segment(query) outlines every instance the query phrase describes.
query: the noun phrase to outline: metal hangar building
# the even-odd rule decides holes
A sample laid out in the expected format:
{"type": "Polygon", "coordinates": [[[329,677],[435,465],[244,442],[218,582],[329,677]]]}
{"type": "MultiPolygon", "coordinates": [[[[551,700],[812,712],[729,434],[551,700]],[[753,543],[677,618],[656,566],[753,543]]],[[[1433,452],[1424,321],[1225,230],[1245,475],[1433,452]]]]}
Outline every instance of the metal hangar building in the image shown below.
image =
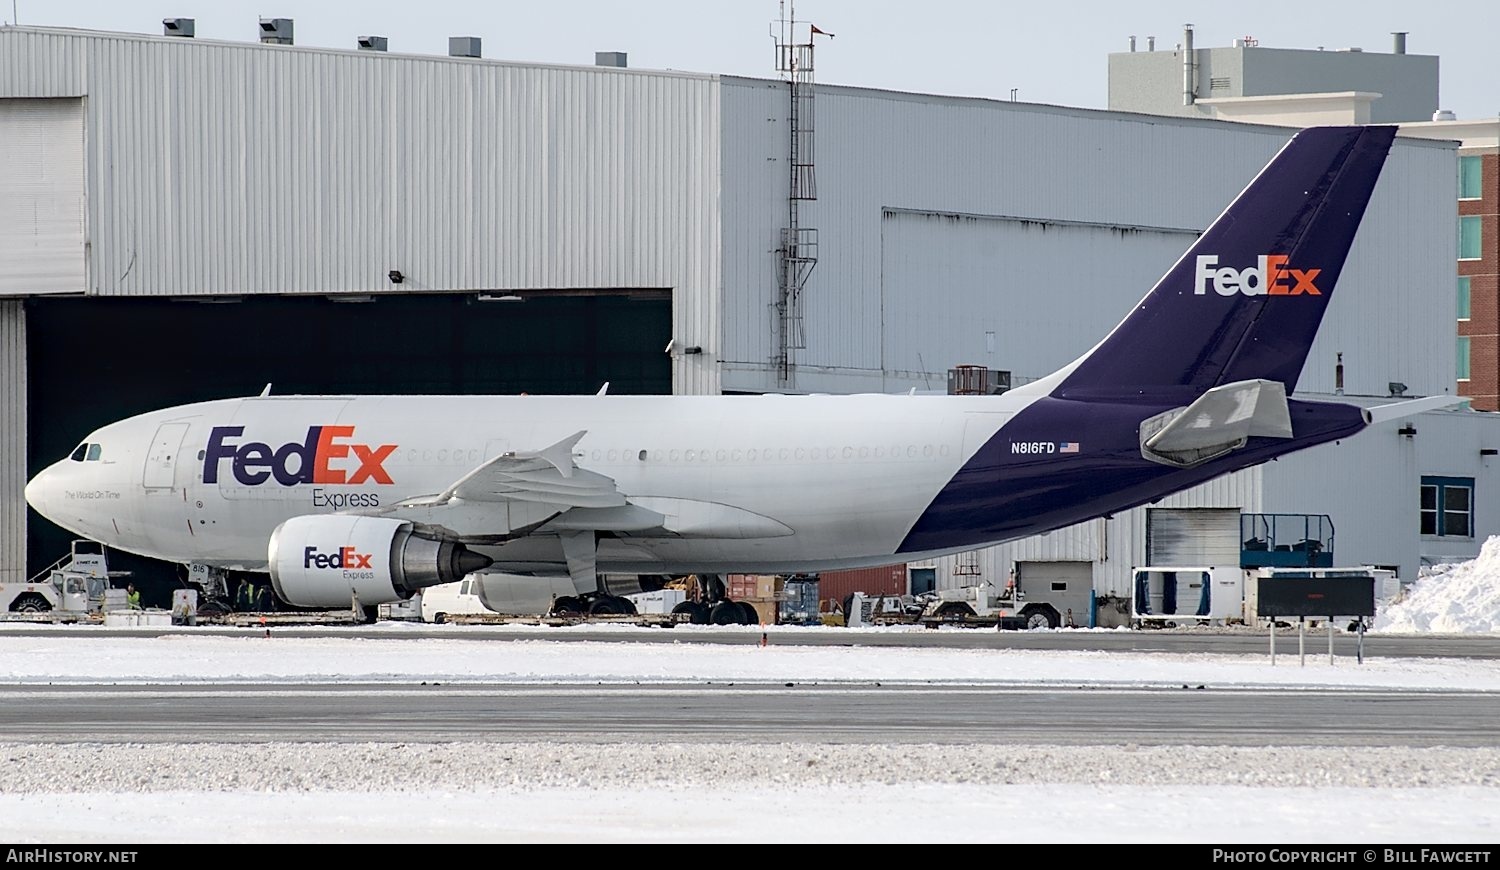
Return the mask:
{"type": "MultiPolygon", "coordinates": [[[[782,45],[783,77],[762,79],[628,68],[623,55],[603,52],[590,66],[524,64],[481,58],[477,39],[453,39],[449,57],[388,54],[374,38],[348,50],[296,46],[286,37],[246,43],[82,30],[0,27],[0,573],[32,574],[66,550],[67,534],[26,513],[23,482],[101,423],[169,404],[260,392],[529,393],[713,393],[942,391],[956,366],[980,366],[1022,382],[1063,366],[1109,331],[1294,132],[1283,127],[814,84],[811,45],[782,45]]],[[[1085,576],[1100,594],[1125,594],[1129,568],[1150,560],[1218,557],[1213,547],[1238,546],[1240,512],[1328,513],[1338,522],[1341,555],[1413,574],[1423,557],[1474,550],[1500,518],[1471,508],[1465,535],[1420,535],[1418,480],[1430,474],[1494,493],[1481,413],[1425,414],[1412,437],[1393,425],[1175,496],[1159,505],[929,566],[928,582],[948,587],[1023,570],[1085,576]]],[[[1398,138],[1301,381],[1302,391],[1384,400],[1398,381],[1412,397],[1453,391],[1455,142],[1398,138]]]]}

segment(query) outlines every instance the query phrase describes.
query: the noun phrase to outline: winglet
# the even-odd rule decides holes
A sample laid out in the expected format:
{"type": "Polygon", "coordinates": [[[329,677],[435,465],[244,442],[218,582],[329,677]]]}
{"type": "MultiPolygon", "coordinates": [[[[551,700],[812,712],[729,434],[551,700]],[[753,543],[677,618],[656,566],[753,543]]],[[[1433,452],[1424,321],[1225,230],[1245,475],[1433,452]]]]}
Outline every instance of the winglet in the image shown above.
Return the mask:
{"type": "Polygon", "coordinates": [[[271,392],[272,385],[271,383],[267,383],[258,397],[266,397],[270,396],[271,392]]]}
{"type": "Polygon", "coordinates": [[[609,382],[604,382],[600,389],[596,394],[596,396],[602,396],[606,395],[609,387],[609,382]]]}
{"type": "Polygon", "coordinates": [[[581,430],[549,447],[533,452],[517,452],[516,456],[527,458],[533,457],[542,459],[555,468],[565,478],[572,478],[575,467],[572,458],[572,452],[578,441],[585,435],[587,430],[581,430]]]}
{"type": "Polygon", "coordinates": [[[1406,417],[1427,411],[1458,405],[1468,401],[1468,397],[1446,395],[1422,398],[1376,406],[1363,410],[1362,414],[1367,425],[1406,417]]]}

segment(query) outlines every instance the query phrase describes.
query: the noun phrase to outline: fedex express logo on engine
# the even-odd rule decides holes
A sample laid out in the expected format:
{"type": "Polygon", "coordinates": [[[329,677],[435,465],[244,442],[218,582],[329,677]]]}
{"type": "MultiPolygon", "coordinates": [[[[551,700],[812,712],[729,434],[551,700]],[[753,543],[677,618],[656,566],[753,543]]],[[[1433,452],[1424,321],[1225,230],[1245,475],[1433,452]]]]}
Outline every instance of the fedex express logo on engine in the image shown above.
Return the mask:
{"type": "Polygon", "coordinates": [[[230,460],[233,479],[245,486],[257,486],[273,478],[282,486],[305,484],[393,484],[392,480],[383,463],[398,447],[394,444],[374,446],[353,441],[355,426],[310,426],[304,441],[287,443],[274,448],[267,443],[255,441],[235,443],[244,433],[243,425],[212,428],[204,456],[203,479],[205,484],[218,484],[221,462],[230,460]]]}
{"type": "Polygon", "coordinates": [[[1322,270],[1317,268],[1307,270],[1286,268],[1288,257],[1284,255],[1268,254],[1258,256],[1256,266],[1240,269],[1217,266],[1218,255],[1198,255],[1196,259],[1195,282],[1195,295],[1206,295],[1209,285],[1219,295],[1229,297],[1237,293],[1249,296],[1272,295],[1323,295],[1315,282],[1322,270]]]}
{"type": "Polygon", "coordinates": [[[316,546],[307,546],[304,550],[304,568],[337,569],[372,569],[371,561],[373,554],[357,552],[353,546],[342,547],[330,554],[320,552],[316,546]]]}

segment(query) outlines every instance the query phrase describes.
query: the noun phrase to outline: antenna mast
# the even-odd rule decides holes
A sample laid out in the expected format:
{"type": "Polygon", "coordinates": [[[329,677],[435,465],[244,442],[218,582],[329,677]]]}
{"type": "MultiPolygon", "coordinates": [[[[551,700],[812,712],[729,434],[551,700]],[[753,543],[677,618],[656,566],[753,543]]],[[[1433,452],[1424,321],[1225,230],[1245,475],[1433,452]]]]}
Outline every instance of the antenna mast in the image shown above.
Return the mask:
{"type": "Polygon", "coordinates": [[[814,168],[813,105],[813,34],[829,35],[809,23],[796,21],[794,5],[782,0],[778,31],[774,33],[777,70],[788,84],[789,110],[787,220],[776,252],[778,289],[775,305],[777,332],[776,370],[779,384],[786,387],[792,383],[795,367],[794,350],[806,348],[802,314],[802,291],[817,261],[817,229],[802,226],[800,203],[817,199],[814,168]],[[798,34],[805,34],[806,42],[797,42],[798,34]]]}

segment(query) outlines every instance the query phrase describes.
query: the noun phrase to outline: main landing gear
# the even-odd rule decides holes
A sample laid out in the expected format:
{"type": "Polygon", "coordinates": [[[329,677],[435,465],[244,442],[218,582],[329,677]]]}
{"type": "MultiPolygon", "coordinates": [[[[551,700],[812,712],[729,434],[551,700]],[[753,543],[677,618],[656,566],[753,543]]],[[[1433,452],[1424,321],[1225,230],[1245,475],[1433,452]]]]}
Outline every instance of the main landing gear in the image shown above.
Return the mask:
{"type": "Polygon", "coordinates": [[[688,615],[690,624],[703,625],[756,625],[759,621],[759,615],[753,606],[745,602],[736,602],[727,598],[722,579],[716,575],[700,575],[695,578],[698,595],[696,600],[687,600],[677,605],[672,611],[674,615],[688,615]]]}

